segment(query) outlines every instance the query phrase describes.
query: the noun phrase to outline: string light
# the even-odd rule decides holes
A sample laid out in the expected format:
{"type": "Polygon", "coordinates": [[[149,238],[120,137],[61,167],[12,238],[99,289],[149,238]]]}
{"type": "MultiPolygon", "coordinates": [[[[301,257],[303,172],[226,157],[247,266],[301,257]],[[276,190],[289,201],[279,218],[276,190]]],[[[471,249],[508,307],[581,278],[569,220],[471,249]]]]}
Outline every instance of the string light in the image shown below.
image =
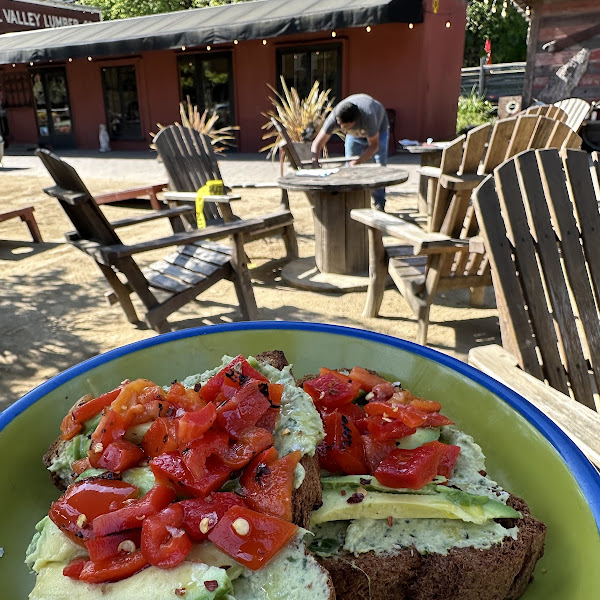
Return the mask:
{"type": "Polygon", "coordinates": [[[239,43],[237,39],[236,38],[233,42],[235,46],[236,45],[239,43]]]}
{"type": "Polygon", "coordinates": [[[265,39],[263,39],[262,42],[263,45],[267,45],[267,40],[265,39]]]}
{"type": "Polygon", "coordinates": [[[211,46],[209,45],[207,45],[206,50],[209,51],[211,50],[211,46]]]}
{"type": "Polygon", "coordinates": [[[88,61],[92,61],[92,57],[90,56],[88,56],[87,59],[88,61]]]}
{"type": "Polygon", "coordinates": [[[12,67],[15,68],[16,66],[15,62],[14,64],[13,62],[12,67]]]}
{"type": "Polygon", "coordinates": [[[448,20],[445,24],[446,29],[447,28],[450,28],[451,26],[450,20],[449,22],[448,20]]]}
{"type": "Polygon", "coordinates": [[[331,35],[334,39],[335,38],[337,34],[336,33],[335,31],[332,31],[331,35]]]}
{"type": "Polygon", "coordinates": [[[181,49],[181,51],[185,51],[186,50],[186,46],[182,46],[181,49]]]}
{"type": "Polygon", "coordinates": [[[70,61],[70,63],[74,60],[70,57],[68,60],[69,63],[70,61]]]}
{"type": "Polygon", "coordinates": [[[366,27],[366,32],[369,33],[371,32],[371,27],[369,26],[366,27]]]}
{"type": "Polygon", "coordinates": [[[408,29],[412,29],[414,28],[414,24],[413,23],[409,23],[408,27],[410,28],[408,29]]]}
{"type": "Polygon", "coordinates": [[[526,16],[530,16],[530,8],[528,5],[525,12],[526,16]]]}
{"type": "Polygon", "coordinates": [[[30,66],[32,66],[34,65],[33,61],[30,61],[29,65],[30,63],[30,66]]]}

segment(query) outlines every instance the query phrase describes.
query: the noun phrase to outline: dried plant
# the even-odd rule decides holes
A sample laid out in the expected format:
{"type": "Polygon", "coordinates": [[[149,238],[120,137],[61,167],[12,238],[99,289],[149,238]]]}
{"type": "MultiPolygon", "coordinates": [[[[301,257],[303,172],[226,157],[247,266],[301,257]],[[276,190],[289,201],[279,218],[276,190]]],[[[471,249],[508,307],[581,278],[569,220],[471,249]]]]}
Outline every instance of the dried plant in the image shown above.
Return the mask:
{"type": "MultiPolygon", "coordinates": [[[[210,137],[215,153],[221,154],[229,147],[235,146],[236,139],[232,132],[239,130],[239,126],[228,126],[217,129],[214,128],[220,116],[215,112],[209,113],[207,108],[201,113],[196,105],[192,104],[188,95],[187,101],[179,104],[181,123],[183,127],[194,129],[210,137]]],[[[166,127],[158,122],[157,126],[160,130],[166,127]]],[[[151,136],[154,138],[156,134],[151,132],[151,136]]],[[[154,143],[150,146],[154,149],[154,143]]]]}
{"type": "Polygon", "coordinates": [[[281,94],[269,84],[267,84],[277,97],[268,96],[274,108],[263,115],[269,120],[261,128],[267,132],[263,135],[263,139],[276,138],[259,151],[268,151],[272,155],[281,142],[280,137],[274,128],[271,118],[275,118],[285,129],[293,142],[299,142],[312,141],[321,128],[328,114],[333,108],[333,99],[329,99],[330,89],[323,91],[319,91],[319,80],[315,82],[306,98],[301,99],[295,87],[288,87],[283,76],[280,78],[283,91],[281,94]]]}

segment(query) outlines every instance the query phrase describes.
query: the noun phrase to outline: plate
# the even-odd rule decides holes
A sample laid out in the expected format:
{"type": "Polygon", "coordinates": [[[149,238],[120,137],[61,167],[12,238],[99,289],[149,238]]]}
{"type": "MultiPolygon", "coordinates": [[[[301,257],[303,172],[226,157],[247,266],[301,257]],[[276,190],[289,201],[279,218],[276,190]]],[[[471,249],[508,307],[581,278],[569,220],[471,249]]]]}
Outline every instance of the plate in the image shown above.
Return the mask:
{"type": "Polygon", "coordinates": [[[275,321],[228,324],[177,331],[131,344],[88,360],[48,380],[0,414],[0,456],[4,457],[0,509],[0,578],[3,598],[25,599],[34,585],[34,578],[23,562],[25,551],[33,535],[35,523],[47,513],[50,503],[59,496],[40,458],[58,435],[61,419],[76,400],[87,392],[97,395],[118,385],[122,380],[146,377],[162,385],[218,365],[223,354],[253,354],[272,349],[284,350],[297,378],[317,371],[322,365],[334,368],[364,366],[403,383],[413,393],[442,403],[445,413],[482,446],[490,475],[508,490],[525,499],[536,517],[548,524],[546,553],[537,566],[534,579],[522,598],[526,600],[557,598],[588,600],[598,596],[597,569],[600,562],[600,475],[572,442],[556,425],[520,396],[466,364],[438,352],[404,340],[362,330],[323,324],[275,321]]]}

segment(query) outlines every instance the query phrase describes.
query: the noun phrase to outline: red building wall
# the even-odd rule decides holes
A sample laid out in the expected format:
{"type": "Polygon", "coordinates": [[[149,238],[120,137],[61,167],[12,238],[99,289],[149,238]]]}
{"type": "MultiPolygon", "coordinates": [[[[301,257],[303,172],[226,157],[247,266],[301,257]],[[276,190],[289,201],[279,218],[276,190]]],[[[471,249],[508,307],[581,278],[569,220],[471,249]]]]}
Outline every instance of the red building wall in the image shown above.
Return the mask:
{"type": "MultiPolygon", "coordinates": [[[[370,94],[397,113],[396,139],[446,139],[454,136],[464,43],[465,19],[465,0],[444,0],[445,13],[435,14],[431,13],[431,0],[425,0],[425,22],[410,28],[407,23],[374,25],[369,33],[363,28],[336,30],[335,43],[342,43],[342,96],[363,92],[370,94]],[[448,20],[452,27],[445,27],[448,20]]],[[[106,122],[101,82],[101,69],[106,66],[135,64],[144,141],[116,141],[111,144],[114,149],[147,149],[151,141],[150,133],[157,131],[157,123],[169,124],[179,120],[179,88],[176,56],[183,51],[166,50],[141,53],[136,57],[95,60],[77,59],[65,64],[70,95],[74,130],[77,148],[98,149],[99,124],[106,122]]],[[[264,145],[262,125],[268,120],[261,114],[272,108],[268,97],[273,95],[267,84],[276,87],[276,52],[279,47],[332,42],[331,31],[268,39],[266,45],[260,40],[243,41],[238,44],[220,45],[213,50],[231,50],[232,56],[236,123],[240,126],[238,149],[243,152],[256,152],[264,145]]],[[[14,142],[36,142],[35,112],[31,109],[8,110],[11,135],[14,142]]],[[[186,53],[207,50],[203,49],[185,49],[186,53]]]]}

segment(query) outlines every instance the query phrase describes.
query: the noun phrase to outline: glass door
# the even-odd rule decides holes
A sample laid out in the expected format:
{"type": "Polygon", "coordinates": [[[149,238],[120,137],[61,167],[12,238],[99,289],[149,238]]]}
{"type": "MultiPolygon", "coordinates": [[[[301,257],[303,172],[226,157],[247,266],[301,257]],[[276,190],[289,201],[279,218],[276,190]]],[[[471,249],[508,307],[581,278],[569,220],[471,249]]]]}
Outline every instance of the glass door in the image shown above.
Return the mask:
{"type": "Polygon", "coordinates": [[[54,68],[52,69],[42,69],[31,72],[32,85],[38,132],[39,143],[55,146],[74,146],[74,140],[70,105],[65,68],[54,68]]]}

